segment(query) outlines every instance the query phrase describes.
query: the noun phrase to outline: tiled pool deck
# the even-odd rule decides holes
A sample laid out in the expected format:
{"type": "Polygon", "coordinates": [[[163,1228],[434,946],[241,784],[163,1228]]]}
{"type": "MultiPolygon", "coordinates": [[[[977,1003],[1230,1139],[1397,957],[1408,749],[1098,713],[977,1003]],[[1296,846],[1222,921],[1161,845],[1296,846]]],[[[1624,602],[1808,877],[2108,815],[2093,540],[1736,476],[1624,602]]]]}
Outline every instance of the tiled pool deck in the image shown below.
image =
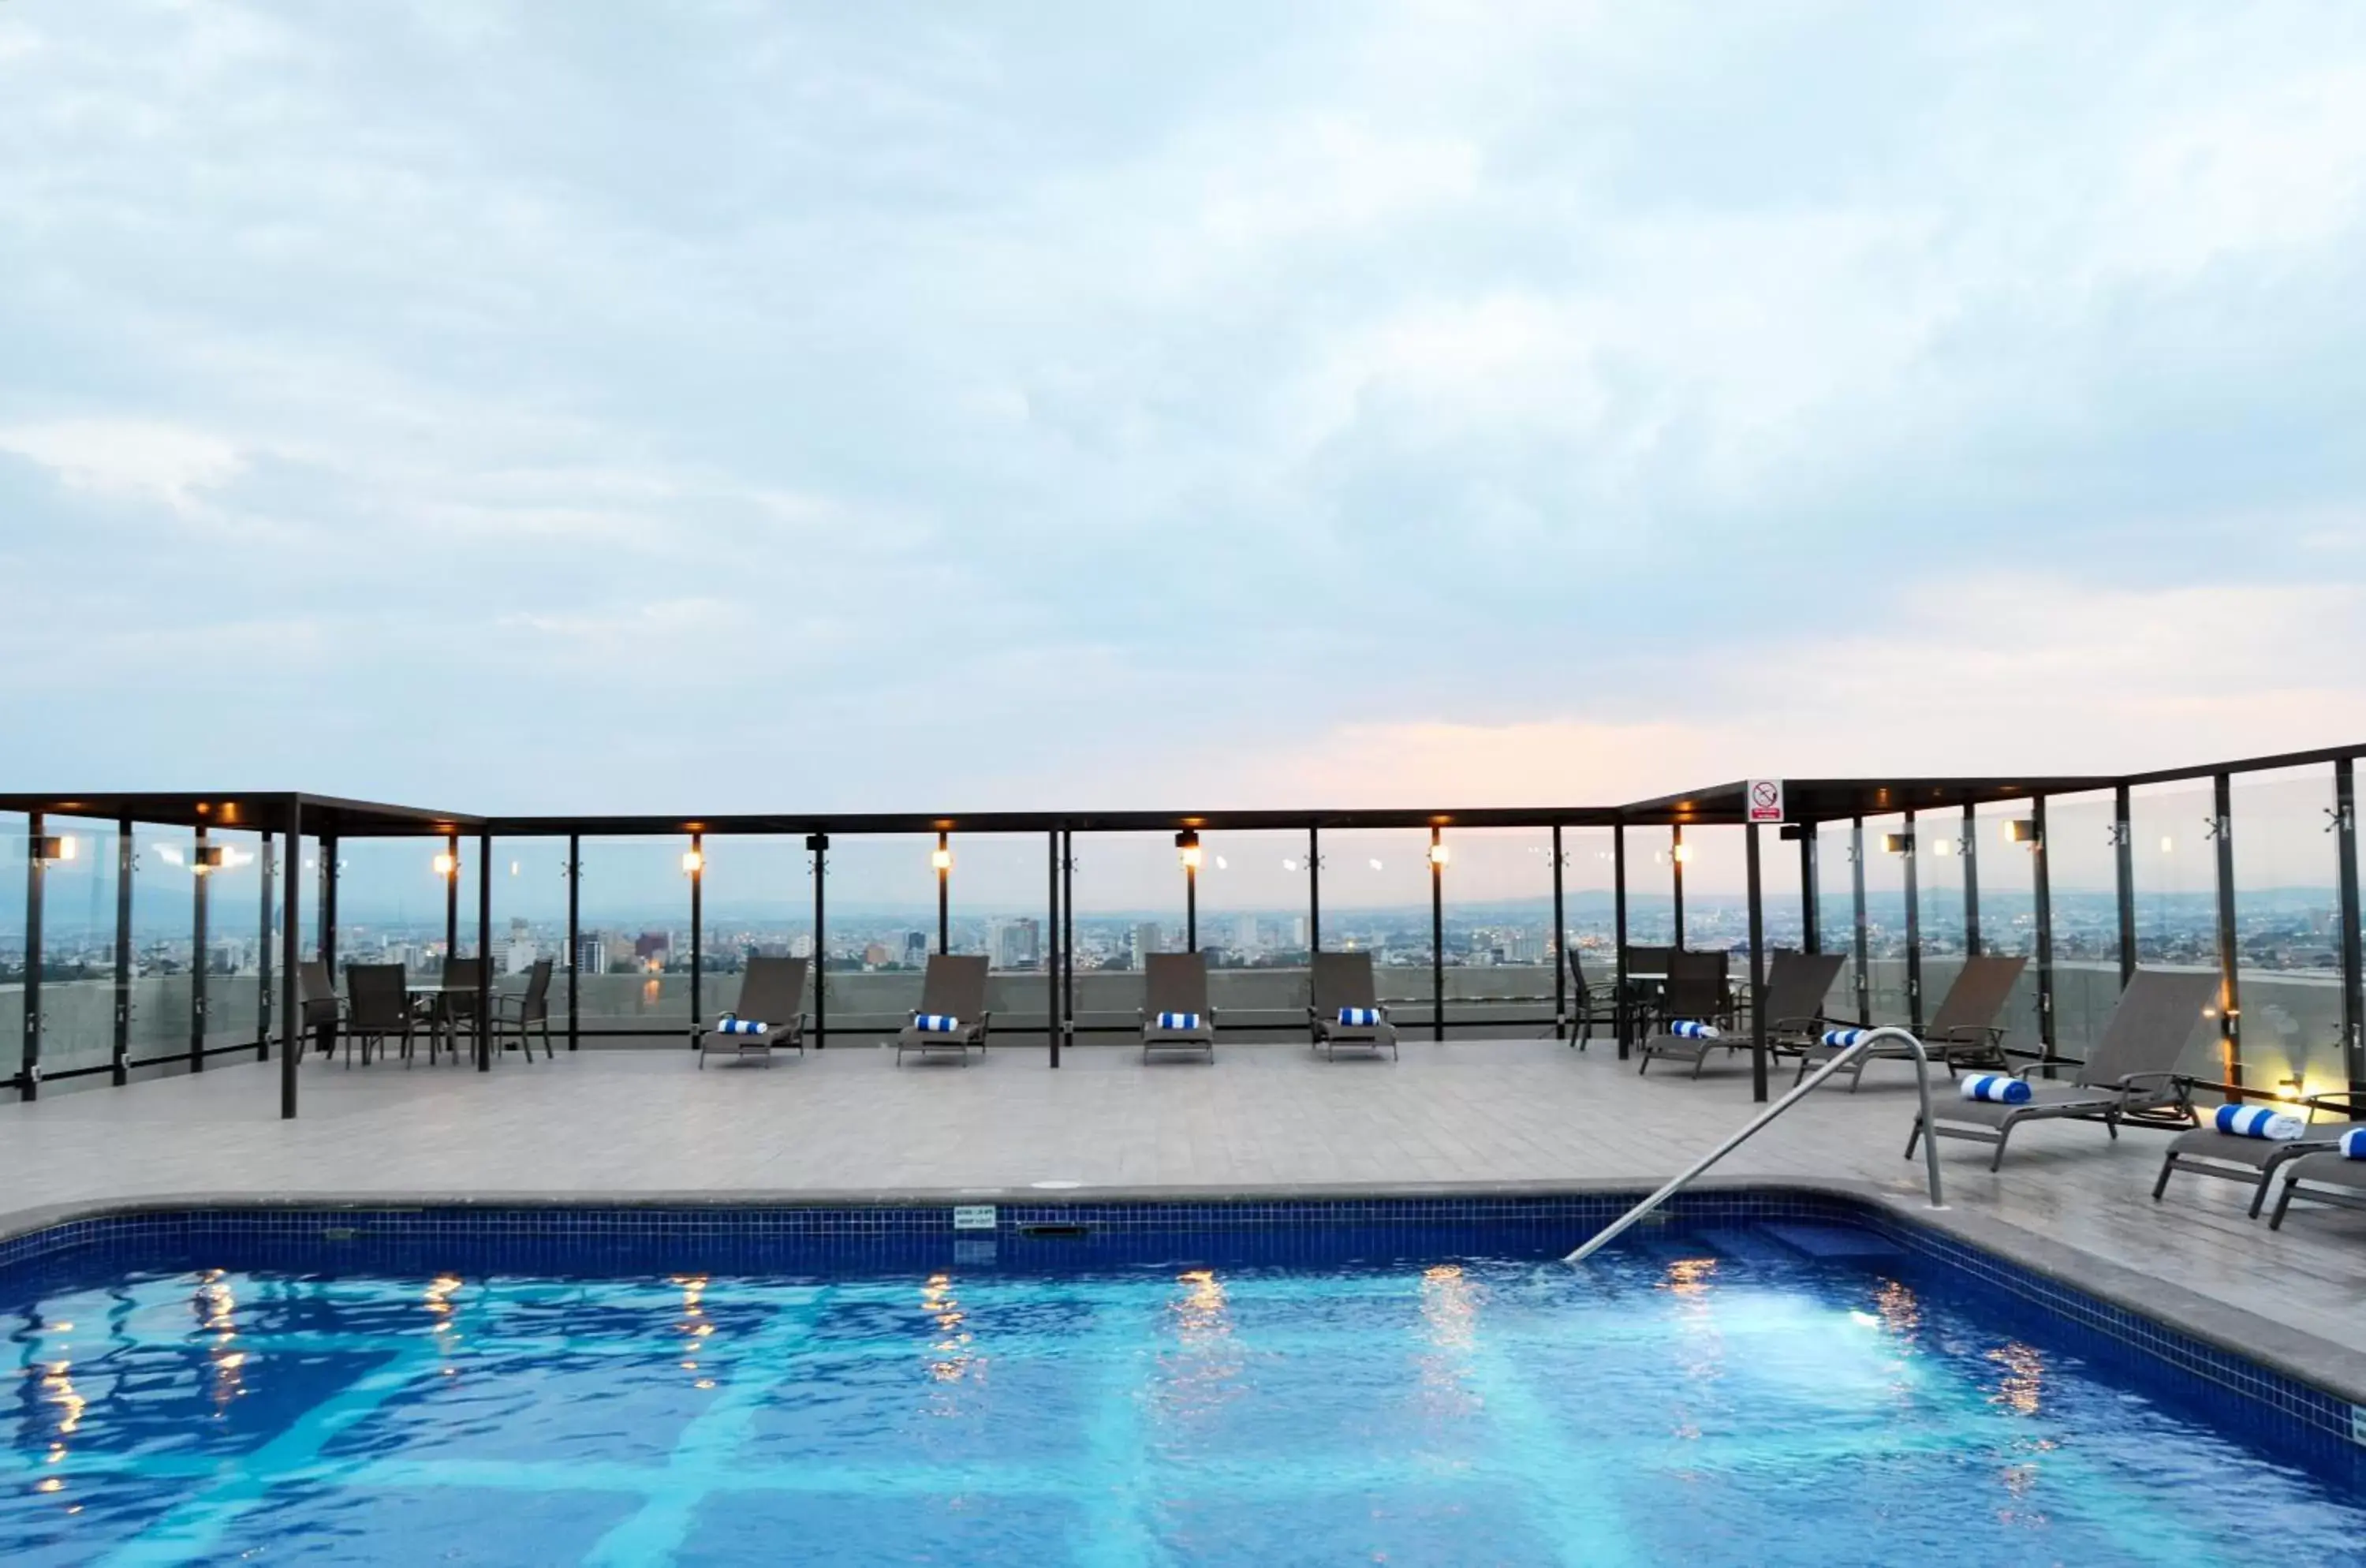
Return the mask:
{"type": "MultiPolygon", "coordinates": [[[[1030,1200],[1649,1188],[1751,1114],[1746,1068],[1640,1077],[1600,1041],[1583,1055],[1547,1041],[1407,1044],[1403,1060],[1323,1059],[1287,1044],[1226,1047],[1216,1063],[1142,1064],[1133,1051],[1087,1048],[1051,1073],[1039,1051],[997,1051],[965,1069],[948,1063],[896,1068],[885,1051],[842,1047],[764,1067],[696,1069],[689,1053],[586,1052],[527,1066],[512,1056],[490,1076],[447,1067],[305,1064],[303,1118],[277,1120],[276,1067],[213,1065],[205,1074],[0,1108],[0,1236],[114,1202],[393,1200],[853,1201],[996,1195],[1030,1200]]],[[[2282,1234],[2244,1216],[2247,1188],[2180,1176],[2160,1205],[2148,1196],[2168,1134],[2135,1129],[2112,1145],[2098,1125],[2043,1122],[2017,1132],[2003,1173],[1989,1175],[1983,1146],[1942,1144],[1949,1211],[1922,1215],[1920,1165],[1900,1157],[1915,1100],[1907,1068],[1877,1064],[1860,1095],[1828,1090],[1799,1107],[1721,1167],[1726,1178],[1827,1186],[1876,1195],[1900,1213],[2366,1402],[2366,1214],[2298,1205],[2282,1234]]]]}

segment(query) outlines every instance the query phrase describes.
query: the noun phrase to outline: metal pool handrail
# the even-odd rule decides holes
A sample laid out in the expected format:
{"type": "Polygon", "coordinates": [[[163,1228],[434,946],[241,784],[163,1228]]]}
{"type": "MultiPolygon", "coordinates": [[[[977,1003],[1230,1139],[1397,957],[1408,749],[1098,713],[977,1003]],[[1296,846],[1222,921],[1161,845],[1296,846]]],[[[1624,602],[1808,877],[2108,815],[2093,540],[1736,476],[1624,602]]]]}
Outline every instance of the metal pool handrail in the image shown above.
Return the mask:
{"type": "MultiPolygon", "coordinates": [[[[1669,1182],[1564,1258],[1566,1263],[1578,1264],[1632,1226],[1765,1126],[1855,1056],[1887,1037],[1906,1042],[1915,1059],[1922,1126],[1932,1125],[1927,1055],[1923,1043],[1910,1031],[1895,1026],[1884,1026],[1865,1032],[1834,1055],[1831,1060],[1669,1182]]],[[[1927,1135],[1924,1140],[1930,1206],[1933,1210],[1944,1209],[1935,1144],[1927,1135]]]]}

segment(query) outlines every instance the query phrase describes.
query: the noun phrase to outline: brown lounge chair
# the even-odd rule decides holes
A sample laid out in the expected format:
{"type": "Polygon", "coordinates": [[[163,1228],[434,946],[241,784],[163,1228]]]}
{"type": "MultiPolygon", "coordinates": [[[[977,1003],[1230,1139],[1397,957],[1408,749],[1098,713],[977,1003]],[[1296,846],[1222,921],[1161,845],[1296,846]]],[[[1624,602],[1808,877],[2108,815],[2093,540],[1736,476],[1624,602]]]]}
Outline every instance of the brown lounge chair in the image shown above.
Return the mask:
{"type": "Polygon", "coordinates": [[[1379,1002],[1369,953],[1315,953],[1312,958],[1310,1021],[1313,1045],[1334,1058],[1339,1047],[1369,1050],[1376,1054],[1384,1047],[1393,1058],[1399,1055],[1397,1032],[1379,1002]],[[1341,1021],[1341,1012],[1353,1008],[1378,1015],[1377,1023],[1351,1024],[1341,1021]]]}
{"type": "MultiPolygon", "coordinates": [[[[2002,1046],[2005,1027],[1996,1021],[2028,961],[2022,956],[1985,955],[1967,958],[1921,1035],[1931,1060],[1953,1074],[1961,1067],[1981,1066],[2001,1071],[2006,1066],[2002,1046]]],[[[1911,1061],[1913,1052],[1903,1044],[1885,1042],[1857,1055],[1849,1088],[1854,1093],[1867,1062],[1875,1057],[1911,1061]]],[[[1798,1079],[1837,1054],[1840,1048],[1822,1044],[1820,1039],[1802,1048],[1798,1079]]]]}
{"type": "MultiPolygon", "coordinates": [[[[2203,1012],[2215,995],[2219,981],[2214,974],[2138,970],[2123,993],[2095,1047],[2082,1063],[2059,1058],[2025,1065],[2013,1075],[2023,1079],[2048,1066],[2075,1066],[2079,1071],[2071,1083],[2034,1083],[2032,1100],[2015,1104],[1950,1100],[1943,1110],[1934,1103],[1930,1134],[1992,1144],[1991,1171],[1999,1168],[2011,1129],[2028,1121],[2067,1118],[2101,1121],[2115,1141],[2119,1123],[2129,1116],[2170,1114],[2193,1122],[2189,1089],[2174,1070],[2203,1012]]],[[[1910,1159],[1925,1129],[1919,1112],[1905,1153],[1910,1159]]]]}
{"type": "Polygon", "coordinates": [[[322,1052],[332,1057],[335,1054],[335,1034],[343,1021],[345,1007],[335,987],[329,963],[322,960],[301,961],[299,971],[300,1035],[319,1040],[322,1052]]]}
{"type": "Polygon", "coordinates": [[[2366,1160],[2350,1158],[2338,1150],[2320,1150],[2307,1153],[2282,1165],[2283,1185],[2270,1220],[2270,1228],[2280,1230],[2293,1198],[2346,1208],[2366,1209],[2366,1160]]]}
{"type": "MultiPolygon", "coordinates": [[[[346,1066],[350,1068],[357,1044],[366,1066],[375,1053],[399,1038],[406,1066],[412,1056],[413,1030],[420,1021],[411,1004],[404,964],[349,964],[344,975],[351,997],[343,1023],[346,1066]]],[[[429,1037],[432,1066],[437,1037],[431,1031],[429,1037]]]]}
{"type": "MultiPolygon", "coordinates": [[[[1819,1039],[1826,1022],[1821,1014],[1822,1004],[1845,958],[1838,954],[1806,954],[1786,951],[1774,953],[1767,973],[1765,1003],[1768,1021],[1768,1043],[1771,1049],[1806,1049],[1808,1043],[1819,1039]]],[[[1752,1037],[1738,1026],[1713,1038],[1691,1038],[1662,1033],[1646,1039],[1638,1049],[1643,1059],[1639,1074],[1656,1057],[1692,1061],[1696,1078],[1711,1051],[1745,1052],[1752,1048],[1752,1037]]],[[[1677,953],[1672,962],[1687,956],[1677,953]]]]}
{"type": "Polygon", "coordinates": [[[948,1051],[958,1054],[966,1066],[970,1046],[985,1049],[990,1026],[986,998],[989,961],[985,955],[930,955],[923,981],[921,1002],[896,1040],[896,1065],[907,1050],[924,1055],[948,1051]],[[952,1017],[958,1027],[951,1032],[924,1031],[917,1024],[921,1016],[952,1017]]]}
{"type": "Polygon", "coordinates": [[[731,1055],[738,1061],[755,1055],[770,1065],[774,1048],[794,1048],[802,1055],[805,1050],[803,998],[809,962],[804,957],[760,956],[748,959],[738,1000],[728,1018],[768,1024],[766,1033],[722,1032],[718,1025],[698,1030],[693,1041],[702,1070],[708,1055],[731,1055]]]}
{"type": "Polygon", "coordinates": [[[2299,1140],[2279,1141],[2239,1136],[2218,1131],[2210,1119],[2174,1139],[2166,1156],[2151,1196],[2159,1201],[2172,1173],[2180,1172],[2249,1182],[2255,1186],[2248,1213],[2256,1220],[2276,1177],[2289,1161],[2332,1147],[2343,1134],[2366,1124],[2356,1120],[2318,1122],[2314,1120],[2324,1098],[2348,1102],[2348,1095],[2327,1097],[2312,1096],[2289,1109],[2300,1111],[2309,1122],[2299,1140]]]}
{"type": "Polygon", "coordinates": [[[1146,954],[1145,1003],[1142,1012],[1143,1047],[1145,1060],[1153,1051],[1201,1051],[1212,1062],[1216,1015],[1209,1001],[1209,977],[1205,953],[1146,954]],[[1189,1029],[1162,1027],[1161,1018],[1174,1015],[1192,1015],[1198,1021],[1189,1029]]]}

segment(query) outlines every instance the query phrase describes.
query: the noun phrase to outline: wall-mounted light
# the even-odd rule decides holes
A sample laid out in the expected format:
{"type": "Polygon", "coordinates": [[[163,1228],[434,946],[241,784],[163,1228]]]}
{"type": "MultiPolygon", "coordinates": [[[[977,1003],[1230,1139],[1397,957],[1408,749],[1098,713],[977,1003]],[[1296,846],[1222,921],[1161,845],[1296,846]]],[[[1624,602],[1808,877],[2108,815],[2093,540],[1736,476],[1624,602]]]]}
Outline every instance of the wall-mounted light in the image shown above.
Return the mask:
{"type": "Polygon", "coordinates": [[[1915,846],[1912,832],[1886,832],[1881,835],[1880,844],[1883,852],[1891,854],[1907,854],[1911,852],[1915,846]]]}
{"type": "Polygon", "coordinates": [[[2011,818],[2004,823],[2006,842],[2034,846],[2040,841],[2037,826],[2034,818],[2011,818]]]}
{"type": "Polygon", "coordinates": [[[806,836],[805,846],[808,852],[818,853],[827,851],[829,841],[827,834],[814,833],[806,836]]]}
{"type": "Polygon", "coordinates": [[[1192,829],[1185,829],[1177,833],[1175,840],[1180,863],[1188,869],[1196,871],[1202,863],[1202,852],[1199,833],[1192,829]]]}
{"type": "Polygon", "coordinates": [[[703,852],[693,849],[683,852],[681,858],[682,868],[684,874],[690,875],[696,875],[703,870],[704,863],[703,852]]]}
{"type": "Polygon", "coordinates": [[[1671,852],[1673,858],[1678,864],[1688,863],[1691,857],[1691,846],[1679,843],[1673,846],[1671,852]]]}
{"type": "Polygon", "coordinates": [[[2174,841],[2171,836],[2164,835],[2159,841],[2159,848],[2161,852],[2166,854],[2174,852],[2174,841]]]}
{"type": "Polygon", "coordinates": [[[459,867],[457,856],[445,850],[438,852],[433,857],[432,865],[435,876],[448,881],[456,878],[459,867]]]}
{"type": "Polygon", "coordinates": [[[931,853],[931,866],[940,873],[948,873],[953,865],[953,852],[947,847],[938,847],[931,853]]]}
{"type": "Polygon", "coordinates": [[[1441,841],[1431,843],[1428,850],[1428,861],[1433,866],[1443,867],[1448,863],[1450,857],[1449,847],[1441,841]]]}
{"type": "Polygon", "coordinates": [[[226,847],[216,844],[199,844],[194,846],[190,863],[195,872],[201,875],[221,869],[228,863],[226,847]]]}
{"type": "Polygon", "coordinates": [[[46,864],[72,862],[78,856],[78,841],[72,836],[47,835],[36,837],[33,841],[33,858],[38,862],[46,864]]]}
{"type": "Polygon", "coordinates": [[[1943,837],[1934,840],[1933,847],[1934,857],[1944,858],[1953,856],[1956,850],[1955,841],[1952,839],[1943,837]]]}

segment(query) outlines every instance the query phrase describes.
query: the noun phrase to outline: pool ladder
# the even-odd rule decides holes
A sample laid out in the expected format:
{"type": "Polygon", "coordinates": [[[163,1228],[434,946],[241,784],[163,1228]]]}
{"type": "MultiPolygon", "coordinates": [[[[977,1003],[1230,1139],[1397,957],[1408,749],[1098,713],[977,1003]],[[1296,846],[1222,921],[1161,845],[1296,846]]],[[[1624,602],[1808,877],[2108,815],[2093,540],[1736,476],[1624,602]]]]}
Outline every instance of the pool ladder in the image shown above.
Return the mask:
{"type": "MultiPolygon", "coordinates": [[[[1580,1263],[1645,1217],[1798,1101],[1853,1058],[1886,1039],[1904,1042],[1910,1049],[1916,1065],[1922,1126],[1932,1126],[1928,1058],[1924,1043],[1911,1032],[1896,1026],[1883,1026],[1864,1032],[1817,1071],[1669,1182],[1626,1212],[1621,1217],[1568,1255],[1564,1262],[1580,1263]]],[[[1944,1209],[1935,1141],[1926,1136],[1924,1142],[1930,1208],[1944,1209]]]]}

